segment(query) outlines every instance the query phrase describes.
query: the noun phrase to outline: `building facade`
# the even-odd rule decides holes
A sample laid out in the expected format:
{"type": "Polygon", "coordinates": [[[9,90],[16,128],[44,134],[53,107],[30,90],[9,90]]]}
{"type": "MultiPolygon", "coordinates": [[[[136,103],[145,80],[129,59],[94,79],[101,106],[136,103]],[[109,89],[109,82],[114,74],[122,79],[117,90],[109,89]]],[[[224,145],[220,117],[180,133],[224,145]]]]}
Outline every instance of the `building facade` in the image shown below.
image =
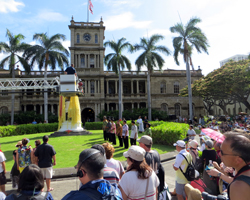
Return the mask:
{"type": "Polygon", "coordinates": [[[233,61],[238,62],[236,61],[244,60],[248,59],[248,55],[240,54],[236,54],[238,55],[235,55],[221,61],[220,62],[220,67],[224,65],[228,62],[232,60],[233,61]]]}
{"type": "MultiPolygon", "coordinates": [[[[69,47],[71,55],[71,63],[74,64],[78,77],[82,80],[83,84],[84,96],[80,98],[80,104],[82,112],[82,120],[98,121],[97,116],[102,110],[110,111],[111,110],[118,110],[118,90],[119,86],[118,77],[114,72],[104,70],[104,63],[105,49],[103,45],[105,28],[102,20],[98,23],[75,22],[72,18],[69,28],[71,33],[71,46],[69,47]]],[[[151,75],[151,96],[152,108],[168,112],[168,114],[177,116],[188,117],[188,98],[178,96],[180,90],[187,85],[186,70],[164,70],[162,71],[154,71],[151,75]]],[[[122,71],[122,86],[123,110],[131,110],[134,108],[147,108],[147,72],[122,71]]],[[[22,93],[16,94],[15,107],[15,111],[29,111],[33,110],[39,113],[43,114],[43,92],[38,90],[34,91],[23,90],[22,93]]],[[[52,91],[48,92],[48,111],[57,115],[58,109],[59,95],[52,91]]],[[[11,94],[2,91],[0,105],[0,112],[11,112],[11,94]]],[[[205,113],[202,98],[197,97],[193,97],[193,104],[194,116],[204,115],[205,113]]],[[[21,77],[25,78],[30,77],[43,77],[43,71],[34,71],[29,75],[22,71],[16,69],[16,77],[21,77]]],[[[191,80],[192,82],[202,77],[201,70],[191,71],[191,80]]],[[[56,77],[64,72],[59,71],[48,71],[48,77],[56,77]]],[[[10,76],[5,69],[0,72],[0,78],[10,76]]]]}

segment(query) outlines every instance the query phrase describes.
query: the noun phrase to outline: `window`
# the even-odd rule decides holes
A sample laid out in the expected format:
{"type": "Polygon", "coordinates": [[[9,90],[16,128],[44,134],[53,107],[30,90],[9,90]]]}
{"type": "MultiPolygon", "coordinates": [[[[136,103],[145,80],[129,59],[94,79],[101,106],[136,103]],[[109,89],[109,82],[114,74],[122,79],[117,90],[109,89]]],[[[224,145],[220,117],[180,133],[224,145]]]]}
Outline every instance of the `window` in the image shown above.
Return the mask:
{"type": "Polygon", "coordinates": [[[160,93],[166,93],[166,83],[164,82],[162,82],[160,86],[160,93]]]}
{"type": "Polygon", "coordinates": [[[94,68],[95,67],[94,64],[94,55],[90,55],[90,68],[94,68]]]}
{"type": "Polygon", "coordinates": [[[181,116],[180,113],[181,115],[180,110],[180,104],[175,104],[175,113],[176,117],[179,116],[181,116]]]}
{"type": "Polygon", "coordinates": [[[165,103],[161,104],[161,111],[165,111],[166,113],[167,109],[167,105],[168,104],[165,103]]]}
{"type": "Polygon", "coordinates": [[[77,43],[80,43],[80,36],[81,35],[77,34],[77,43]]]}
{"type": "Polygon", "coordinates": [[[5,106],[4,106],[0,108],[0,114],[4,114],[8,113],[8,108],[5,106]]]}
{"type": "Polygon", "coordinates": [[[95,92],[95,81],[91,81],[90,86],[91,94],[94,94],[95,92]]]}
{"type": "Polygon", "coordinates": [[[8,94],[8,90],[2,90],[2,96],[7,96],[8,94]]]}
{"type": "Polygon", "coordinates": [[[81,68],[85,68],[85,61],[84,57],[81,57],[81,68]]]}
{"type": "Polygon", "coordinates": [[[97,45],[98,41],[98,36],[99,35],[95,34],[95,42],[97,45]]]}
{"type": "Polygon", "coordinates": [[[174,92],[175,94],[179,94],[179,82],[177,81],[175,82],[174,83],[174,92]]]}

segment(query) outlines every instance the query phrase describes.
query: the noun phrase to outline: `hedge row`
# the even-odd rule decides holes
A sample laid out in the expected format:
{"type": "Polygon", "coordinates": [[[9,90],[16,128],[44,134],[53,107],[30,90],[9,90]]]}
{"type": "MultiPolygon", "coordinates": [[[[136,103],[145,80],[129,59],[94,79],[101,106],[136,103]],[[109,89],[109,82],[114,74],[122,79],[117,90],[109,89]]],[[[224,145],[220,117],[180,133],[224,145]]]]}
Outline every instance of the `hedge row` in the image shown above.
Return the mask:
{"type": "Polygon", "coordinates": [[[151,128],[152,130],[152,135],[154,143],[170,145],[172,145],[178,140],[184,139],[186,136],[189,126],[188,124],[180,123],[168,122],[166,122],[151,128]]]}
{"type": "MultiPolygon", "coordinates": [[[[86,122],[85,124],[85,128],[88,130],[102,130],[102,126],[103,122],[86,122]]],[[[151,127],[153,127],[159,125],[166,122],[161,121],[150,121],[151,127]]],[[[131,120],[128,120],[127,123],[129,127],[130,130],[131,128],[131,120]]],[[[122,120],[120,123],[122,124],[122,120]]]]}
{"type": "Polygon", "coordinates": [[[58,123],[50,123],[48,124],[26,124],[14,126],[8,125],[10,126],[0,126],[0,137],[10,136],[15,135],[34,134],[38,133],[51,132],[56,131],[58,128],[58,123]]]}

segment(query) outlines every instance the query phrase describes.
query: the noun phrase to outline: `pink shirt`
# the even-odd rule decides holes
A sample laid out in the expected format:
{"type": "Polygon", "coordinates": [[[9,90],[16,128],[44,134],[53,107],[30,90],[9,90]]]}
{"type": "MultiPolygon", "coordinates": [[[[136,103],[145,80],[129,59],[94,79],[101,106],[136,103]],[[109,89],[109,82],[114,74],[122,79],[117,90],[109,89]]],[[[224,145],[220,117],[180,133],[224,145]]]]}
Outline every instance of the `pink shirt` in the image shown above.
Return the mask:
{"type": "Polygon", "coordinates": [[[116,125],[113,121],[110,131],[110,133],[114,133],[115,135],[116,131],[116,125]]]}

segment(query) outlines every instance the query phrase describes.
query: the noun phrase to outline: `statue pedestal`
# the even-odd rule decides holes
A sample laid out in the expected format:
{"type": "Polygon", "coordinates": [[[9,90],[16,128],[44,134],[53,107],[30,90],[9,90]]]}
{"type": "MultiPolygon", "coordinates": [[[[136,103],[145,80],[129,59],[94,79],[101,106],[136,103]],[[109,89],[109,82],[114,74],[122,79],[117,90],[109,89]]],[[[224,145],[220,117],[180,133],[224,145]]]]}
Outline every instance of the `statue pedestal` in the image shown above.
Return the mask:
{"type": "Polygon", "coordinates": [[[92,133],[88,131],[83,129],[82,131],[73,131],[67,130],[69,131],[60,132],[58,131],[51,134],[50,137],[66,136],[72,136],[83,135],[87,135],[92,134],[92,133]]]}

